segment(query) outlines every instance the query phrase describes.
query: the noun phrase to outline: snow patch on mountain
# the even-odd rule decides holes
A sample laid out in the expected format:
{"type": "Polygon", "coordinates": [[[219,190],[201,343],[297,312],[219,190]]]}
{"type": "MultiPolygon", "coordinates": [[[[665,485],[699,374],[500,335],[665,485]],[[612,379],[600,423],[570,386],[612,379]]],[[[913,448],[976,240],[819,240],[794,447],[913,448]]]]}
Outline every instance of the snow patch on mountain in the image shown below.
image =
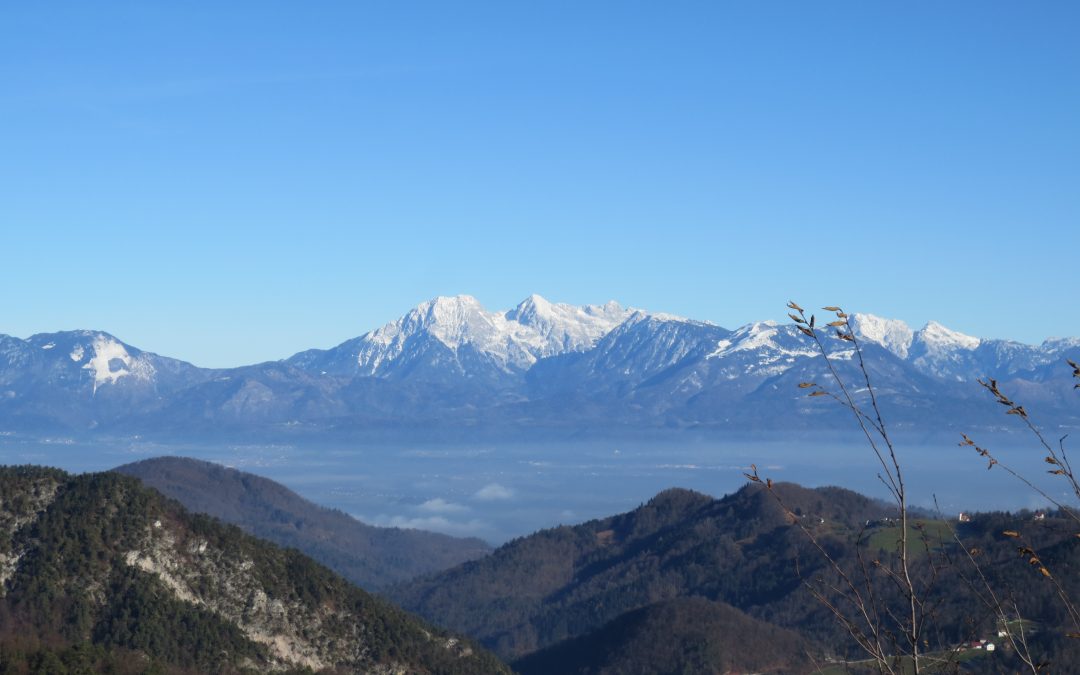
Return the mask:
{"type": "Polygon", "coordinates": [[[782,326],[776,322],[771,320],[748,324],[734,331],[729,338],[718,341],[716,349],[705,358],[722,358],[740,352],[760,351],[769,352],[775,356],[811,356],[816,353],[808,347],[804,348],[791,348],[780,343],[780,338],[785,337],[790,338],[793,334],[793,330],[787,326],[782,326]]]}
{"type": "Polygon", "coordinates": [[[730,336],[717,342],[717,348],[706,356],[706,360],[716,359],[732,361],[730,365],[723,366],[724,378],[731,380],[745,374],[768,376],[780,374],[792,367],[798,359],[817,356],[811,344],[802,340],[793,326],[779,324],[772,320],[752,323],[735,330],[730,336]]]}
{"type": "Polygon", "coordinates": [[[723,349],[719,349],[709,356],[722,357],[734,352],[754,350],[764,348],[775,348],[774,339],[779,330],[779,324],[774,321],[765,321],[752,323],[736,330],[729,340],[724,340],[727,344],[723,349]]]}
{"type": "Polygon", "coordinates": [[[856,336],[865,340],[879,345],[902,359],[906,359],[914,339],[915,333],[906,323],[900,320],[883,318],[871,314],[857,313],[852,315],[851,323],[856,336]]]}
{"type": "MultiPolygon", "coordinates": [[[[90,370],[94,377],[93,386],[94,394],[102,384],[115,384],[121,377],[132,376],[137,379],[148,380],[152,378],[155,368],[145,359],[131,356],[120,342],[105,335],[96,335],[92,344],[93,357],[83,366],[83,370],[90,370]]],[[[75,348],[81,350],[81,345],[75,348]]]]}
{"type": "Polygon", "coordinates": [[[69,357],[72,361],[77,363],[81,361],[85,357],[85,352],[84,348],[81,344],[75,346],[70,353],[69,357]]]}
{"type": "Polygon", "coordinates": [[[1056,354],[1066,350],[1080,347],[1080,337],[1053,337],[1045,339],[1040,348],[1046,352],[1050,352],[1056,354]]]}

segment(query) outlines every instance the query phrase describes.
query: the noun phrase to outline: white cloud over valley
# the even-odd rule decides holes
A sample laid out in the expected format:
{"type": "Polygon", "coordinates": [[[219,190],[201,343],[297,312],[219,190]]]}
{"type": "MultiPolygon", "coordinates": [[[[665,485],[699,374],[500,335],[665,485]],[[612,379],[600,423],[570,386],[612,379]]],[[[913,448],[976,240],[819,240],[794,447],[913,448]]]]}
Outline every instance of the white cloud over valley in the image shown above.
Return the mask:
{"type": "Polygon", "coordinates": [[[473,498],[481,501],[490,501],[511,499],[515,494],[513,490],[497,483],[491,483],[479,489],[474,495],[473,498]]]}

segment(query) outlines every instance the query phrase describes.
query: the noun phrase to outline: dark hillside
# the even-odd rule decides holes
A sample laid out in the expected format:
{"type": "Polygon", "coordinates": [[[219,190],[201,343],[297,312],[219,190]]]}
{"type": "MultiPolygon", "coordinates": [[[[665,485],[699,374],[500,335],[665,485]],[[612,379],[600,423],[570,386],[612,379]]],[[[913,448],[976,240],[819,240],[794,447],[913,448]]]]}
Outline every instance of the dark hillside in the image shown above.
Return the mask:
{"type": "MultiPolygon", "coordinates": [[[[437,623],[472,636],[502,656],[526,664],[525,656],[536,653],[563,655],[581,665],[583,642],[560,644],[592,635],[603,644],[613,644],[617,626],[662,626],[661,622],[638,624],[633,613],[666,601],[696,597],[732,606],[752,618],[800,633],[812,647],[812,658],[864,658],[845,629],[805,587],[810,580],[831,595],[840,582],[806,532],[851,575],[866,564],[875,596],[885,602],[900,603],[897,587],[876,560],[889,561],[900,532],[887,505],[840,488],[807,489],[791,484],[776,484],[772,493],[755,484],[718,500],[683,490],[668,490],[634,511],[605,519],[544,531],[506,544],[484,559],[391,589],[390,594],[400,605],[437,623]]],[[[1068,597],[1080,597],[1080,541],[1067,521],[1052,514],[1039,521],[1030,513],[976,515],[970,523],[953,524],[966,548],[977,551],[981,572],[1022,616],[1040,621],[1039,649],[1048,656],[1068,654],[1063,635],[1071,629],[1067,610],[1057,597],[1056,586],[1018,555],[1018,540],[1003,533],[1017,530],[1039,553],[1068,597]]],[[[961,642],[997,636],[996,615],[970,586],[975,570],[952,538],[949,522],[923,518],[910,523],[914,551],[912,569],[927,605],[934,607],[925,638],[931,649],[947,651],[961,642]]],[[[753,653],[717,633],[712,649],[741,661],[753,653]]],[[[677,633],[659,632],[658,643],[683,639],[677,633]]],[[[603,661],[621,649],[606,653],[588,652],[587,657],[603,661]]],[[[672,631],[683,622],[673,615],[672,631]]]]}
{"type": "Polygon", "coordinates": [[[342,512],[315,505],[277,482],[245,472],[198,460],[179,457],[159,457],[117,467],[115,471],[138,478],[143,483],[178,501],[191,511],[206,514],[238,526],[248,533],[283,546],[296,548],[360,586],[372,590],[421,575],[443,570],[487,554],[491,549],[484,541],[474,538],[459,538],[424,531],[377,527],[365,524],[342,512]]]}
{"type": "Polygon", "coordinates": [[[752,618],[729,605],[700,598],[680,598],[651,605],[626,613],[595,631],[557,644],[521,659],[513,664],[516,671],[522,675],[673,675],[692,673],[699,675],[719,675],[738,672],[771,673],[791,673],[810,672],[805,641],[796,633],[752,618]]]}
{"type": "MultiPolygon", "coordinates": [[[[756,487],[748,487],[719,501],[687,490],[667,490],[632,512],[575,526],[547,530],[506,544],[492,555],[438,575],[390,589],[389,595],[403,606],[435,622],[472,635],[505,657],[514,658],[560,641],[596,630],[621,614],[662,600],[698,595],[727,602],[752,613],[763,606],[784,602],[801,586],[792,569],[791,558],[802,551],[811,572],[819,563],[774,498],[756,487]]],[[[882,514],[879,504],[849,491],[832,488],[810,490],[786,484],[777,488],[792,509],[830,540],[832,528],[843,534],[882,514]]]]}

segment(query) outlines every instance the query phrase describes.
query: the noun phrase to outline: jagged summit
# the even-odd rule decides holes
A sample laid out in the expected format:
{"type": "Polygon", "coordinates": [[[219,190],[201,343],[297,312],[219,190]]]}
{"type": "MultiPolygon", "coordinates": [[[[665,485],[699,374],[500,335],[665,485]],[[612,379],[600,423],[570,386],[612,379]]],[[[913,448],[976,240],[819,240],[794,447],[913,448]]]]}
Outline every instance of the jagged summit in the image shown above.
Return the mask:
{"type": "Polygon", "coordinates": [[[329,372],[345,372],[374,376],[393,376],[407,364],[411,373],[419,365],[414,357],[421,354],[423,364],[464,372],[479,365],[502,373],[520,373],[526,371],[539,359],[568,352],[584,351],[625,320],[633,312],[613,301],[603,305],[577,306],[551,302],[535,293],[510,311],[488,311],[476,298],[467,295],[441,296],[420,304],[400,318],[364,335],[325,352],[312,350],[290,360],[307,368],[318,367],[329,372]]]}
{"type": "Polygon", "coordinates": [[[580,351],[590,348],[601,338],[632,315],[636,311],[623,307],[614,300],[602,305],[575,306],[561,303],[553,303],[534,293],[505,315],[506,319],[534,329],[541,339],[540,356],[548,356],[569,351],[580,351]]]}
{"type": "Polygon", "coordinates": [[[883,318],[872,314],[862,313],[852,314],[852,324],[857,336],[863,339],[879,345],[901,358],[906,358],[914,338],[915,333],[906,323],[900,320],[883,318]]]}
{"type": "Polygon", "coordinates": [[[917,338],[923,343],[936,349],[963,349],[972,350],[977,348],[981,342],[979,338],[967,335],[950,329],[935,321],[929,321],[917,334],[917,338]]]}
{"type": "Polygon", "coordinates": [[[922,328],[916,331],[902,320],[882,318],[872,314],[857,313],[852,315],[852,323],[857,336],[883,347],[901,358],[907,358],[914,345],[921,345],[924,350],[930,352],[940,352],[954,350],[976,350],[983,341],[979,338],[967,335],[951,329],[936,321],[931,320],[922,328]]]}
{"type": "Polygon", "coordinates": [[[383,365],[404,351],[411,338],[425,334],[437,340],[450,349],[456,349],[466,344],[472,344],[482,351],[498,352],[504,361],[513,360],[516,355],[511,355],[510,343],[514,341],[514,329],[502,314],[486,311],[476,298],[465,294],[451,297],[440,296],[419,305],[399,319],[360,337],[360,348],[356,356],[356,364],[362,372],[379,373],[383,365]]]}

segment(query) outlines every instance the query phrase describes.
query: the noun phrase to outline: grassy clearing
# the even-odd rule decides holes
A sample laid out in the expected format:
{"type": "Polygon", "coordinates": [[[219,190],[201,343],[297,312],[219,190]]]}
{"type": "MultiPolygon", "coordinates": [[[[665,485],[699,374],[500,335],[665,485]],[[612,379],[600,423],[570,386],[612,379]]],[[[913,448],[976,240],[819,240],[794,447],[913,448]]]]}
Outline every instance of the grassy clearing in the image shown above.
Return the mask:
{"type": "MultiPolygon", "coordinates": [[[[949,544],[952,540],[952,534],[947,522],[942,520],[929,520],[919,519],[908,524],[908,533],[909,549],[913,556],[917,557],[925,554],[927,548],[933,550],[949,544]]],[[[890,526],[878,527],[871,530],[865,544],[870,551],[884,550],[889,551],[894,551],[898,549],[900,538],[900,526],[895,524],[890,526]]]]}

